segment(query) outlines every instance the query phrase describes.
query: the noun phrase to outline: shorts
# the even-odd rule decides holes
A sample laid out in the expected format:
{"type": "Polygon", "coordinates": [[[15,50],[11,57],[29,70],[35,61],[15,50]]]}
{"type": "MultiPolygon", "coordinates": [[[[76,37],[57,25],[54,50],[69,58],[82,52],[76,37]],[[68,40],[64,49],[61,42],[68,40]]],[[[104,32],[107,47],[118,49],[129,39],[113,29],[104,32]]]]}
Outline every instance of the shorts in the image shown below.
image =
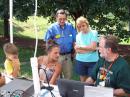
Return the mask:
{"type": "Polygon", "coordinates": [[[96,62],[83,62],[76,60],[75,65],[75,70],[78,75],[85,76],[90,76],[93,69],[96,64],[96,62]]]}

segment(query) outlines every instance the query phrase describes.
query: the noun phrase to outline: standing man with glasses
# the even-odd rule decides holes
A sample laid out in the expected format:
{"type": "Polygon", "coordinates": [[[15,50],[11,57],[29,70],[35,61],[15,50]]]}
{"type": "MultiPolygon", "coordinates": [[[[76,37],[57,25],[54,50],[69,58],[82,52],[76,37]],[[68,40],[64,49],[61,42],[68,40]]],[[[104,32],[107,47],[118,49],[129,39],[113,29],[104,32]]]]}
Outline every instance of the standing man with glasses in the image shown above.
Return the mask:
{"type": "Polygon", "coordinates": [[[58,22],[53,23],[48,29],[45,36],[45,40],[46,42],[51,39],[55,41],[60,47],[60,52],[61,58],[60,56],[60,61],[62,65],[63,70],[64,78],[69,79],[71,79],[72,73],[72,64],[71,55],[73,51],[74,44],[76,39],[76,31],[72,25],[72,24],[67,22],[67,15],[65,11],[66,10],[61,9],[57,11],[56,16],[56,21],[58,22]]]}

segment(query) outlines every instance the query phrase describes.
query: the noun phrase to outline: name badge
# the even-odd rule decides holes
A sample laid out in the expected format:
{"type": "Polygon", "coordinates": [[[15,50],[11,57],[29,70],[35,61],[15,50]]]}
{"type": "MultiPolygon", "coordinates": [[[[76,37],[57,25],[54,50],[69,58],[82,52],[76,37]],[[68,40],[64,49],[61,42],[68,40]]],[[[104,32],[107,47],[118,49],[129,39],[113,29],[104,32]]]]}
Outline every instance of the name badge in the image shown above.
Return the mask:
{"type": "Polygon", "coordinates": [[[54,37],[56,38],[60,38],[61,36],[62,35],[58,34],[54,37]]]}
{"type": "Polygon", "coordinates": [[[99,81],[99,86],[101,86],[105,87],[105,81],[101,81],[100,83],[99,81]]]}
{"type": "Polygon", "coordinates": [[[72,34],[68,35],[71,37],[72,37],[72,34]]]}

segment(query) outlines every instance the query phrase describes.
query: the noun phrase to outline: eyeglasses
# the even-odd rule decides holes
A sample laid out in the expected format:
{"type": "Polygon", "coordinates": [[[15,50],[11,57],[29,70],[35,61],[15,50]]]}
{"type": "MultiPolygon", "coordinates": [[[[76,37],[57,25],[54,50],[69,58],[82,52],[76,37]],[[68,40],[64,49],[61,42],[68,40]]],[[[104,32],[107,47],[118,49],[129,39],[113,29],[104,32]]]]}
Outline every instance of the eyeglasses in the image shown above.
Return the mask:
{"type": "Polygon", "coordinates": [[[66,18],[58,18],[59,21],[66,21],[66,18]]]}

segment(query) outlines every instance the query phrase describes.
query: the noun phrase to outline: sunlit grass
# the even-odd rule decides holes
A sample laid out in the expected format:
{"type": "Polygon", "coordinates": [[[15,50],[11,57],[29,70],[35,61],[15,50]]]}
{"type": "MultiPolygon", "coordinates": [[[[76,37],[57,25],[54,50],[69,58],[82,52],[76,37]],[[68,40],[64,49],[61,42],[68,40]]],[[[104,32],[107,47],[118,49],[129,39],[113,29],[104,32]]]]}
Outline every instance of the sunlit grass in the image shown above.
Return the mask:
{"type": "MultiPolygon", "coordinates": [[[[33,17],[29,17],[29,19],[27,21],[23,22],[15,20],[14,21],[14,26],[17,26],[15,27],[14,28],[14,34],[15,32],[16,36],[21,37],[26,37],[35,38],[34,27],[34,18],[33,17]]],[[[43,39],[44,35],[47,30],[48,26],[50,26],[50,24],[48,22],[48,18],[38,17],[36,19],[37,30],[38,32],[38,37],[39,39],[43,39]]]]}

